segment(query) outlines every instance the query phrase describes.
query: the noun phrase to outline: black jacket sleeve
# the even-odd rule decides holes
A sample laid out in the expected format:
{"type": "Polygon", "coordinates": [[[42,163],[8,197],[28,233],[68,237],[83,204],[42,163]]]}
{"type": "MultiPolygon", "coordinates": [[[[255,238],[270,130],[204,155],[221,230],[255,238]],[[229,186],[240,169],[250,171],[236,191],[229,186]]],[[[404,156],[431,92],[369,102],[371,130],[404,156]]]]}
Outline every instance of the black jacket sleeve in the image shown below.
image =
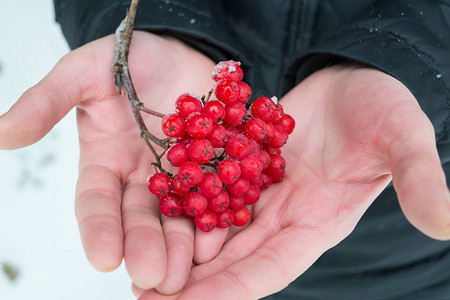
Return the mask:
{"type": "MultiPolygon", "coordinates": [[[[237,60],[245,60],[239,48],[239,44],[234,38],[230,30],[230,25],[221,2],[214,0],[197,0],[193,1],[173,0],[140,0],[135,23],[135,29],[148,31],[160,34],[170,35],[180,39],[201,51],[216,61],[233,58],[237,60]]],[[[130,1],[92,0],[54,0],[56,20],[61,26],[64,35],[72,49],[99,38],[113,33],[125,16],[130,1]]]]}
{"type": "Polygon", "coordinates": [[[446,131],[449,119],[450,83],[450,40],[447,36],[450,32],[450,2],[441,0],[379,0],[374,2],[358,16],[348,15],[337,10],[335,6],[329,5],[331,1],[322,1],[317,13],[313,37],[310,46],[301,53],[292,67],[296,70],[297,82],[319,69],[347,58],[379,69],[395,77],[405,84],[414,95],[424,111],[433,123],[438,141],[446,137],[446,131]]]}

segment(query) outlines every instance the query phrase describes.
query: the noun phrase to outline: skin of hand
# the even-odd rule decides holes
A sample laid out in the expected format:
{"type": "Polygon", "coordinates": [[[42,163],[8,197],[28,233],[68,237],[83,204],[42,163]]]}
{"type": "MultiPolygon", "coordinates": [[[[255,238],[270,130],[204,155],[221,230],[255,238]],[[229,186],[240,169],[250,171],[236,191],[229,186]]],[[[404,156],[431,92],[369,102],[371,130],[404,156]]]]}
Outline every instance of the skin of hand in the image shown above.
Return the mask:
{"type": "Polygon", "coordinates": [[[296,122],[296,127],[282,151],[287,163],[286,177],[283,182],[273,185],[262,193],[261,199],[252,209],[252,223],[238,232],[232,232],[214,259],[193,267],[188,284],[180,293],[170,296],[161,295],[155,290],[144,291],[134,286],[133,290],[140,300],[155,299],[210,299],[214,294],[214,299],[256,299],[281,290],[311,266],[319,256],[349,235],[366,210],[392,179],[400,204],[407,219],[422,232],[433,238],[443,240],[450,239],[450,200],[445,175],[441,166],[436,146],[434,129],[414,97],[402,83],[381,71],[354,65],[338,65],[321,70],[313,74],[290,91],[281,101],[285,111],[292,115],[296,122]]]}
{"type": "MultiPolygon", "coordinates": [[[[79,175],[76,189],[75,210],[83,245],[87,258],[95,268],[101,271],[110,271],[118,267],[124,259],[129,273],[134,283],[142,289],[156,288],[161,293],[174,293],[179,291],[187,282],[193,259],[198,262],[208,261],[218,252],[227,234],[227,230],[218,230],[211,235],[195,232],[192,221],[185,218],[170,219],[160,215],[157,198],[151,195],[146,185],[146,178],[155,172],[150,163],[155,159],[142,139],[126,95],[120,96],[115,87],[111,67],[113,60],[114,36],[108,36],[85,45],[62,58],[48,75],[35,86],[26,91],[7,113],[0,117],[0,149],[13,149],[23,147],[39,140],[76,105],[80,148],[79,175]]],[[[139,99],[149,108],[167,114],[175,111],[175,100],[181,93],[190,92],[202,96],[210,90],[214,83],[210,75],[215,63],[204,55],[173,38],[163,37],[144,32],[135,31],[130,49],[129,64],[131,74],[139,99]]],[[[162,138],[161,119],[143,114],[148,128],[154,134],[162,138]]]]}

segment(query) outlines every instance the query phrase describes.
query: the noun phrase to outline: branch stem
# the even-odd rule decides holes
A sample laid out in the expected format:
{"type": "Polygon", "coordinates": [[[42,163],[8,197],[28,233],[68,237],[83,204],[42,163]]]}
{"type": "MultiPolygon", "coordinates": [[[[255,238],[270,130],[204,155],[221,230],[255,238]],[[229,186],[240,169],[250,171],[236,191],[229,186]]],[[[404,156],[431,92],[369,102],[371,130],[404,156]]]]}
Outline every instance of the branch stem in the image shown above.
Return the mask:
{"type": "Polygon", "coordinates": [[[114,59],[112,68],[114,73],[114,81],[118,91],[122,95],[124,89],[126,92],[137,124],[140,131],[140,135],[143,139],[154,156],[156,161],[157,162],[151,163],[156,166],[160,172],[169,173],[164,170],[161,163],[161,159],[169,147],[170,139],[160,139],[149,132],[142,117],[141,112],[144,112],[158,117],[163,118],[165,115],[144,107],[143,103],[139,100],[132,81],[128,65],[128,56],[133,32],[133,28],[139,0],[132,0],[129,9],[125,18],[120,24],[115,33],[116,38],[115,45],[114,59]],[[163,149],[162,154],[158,154],[151,142],[154,143],[163,149]]]}

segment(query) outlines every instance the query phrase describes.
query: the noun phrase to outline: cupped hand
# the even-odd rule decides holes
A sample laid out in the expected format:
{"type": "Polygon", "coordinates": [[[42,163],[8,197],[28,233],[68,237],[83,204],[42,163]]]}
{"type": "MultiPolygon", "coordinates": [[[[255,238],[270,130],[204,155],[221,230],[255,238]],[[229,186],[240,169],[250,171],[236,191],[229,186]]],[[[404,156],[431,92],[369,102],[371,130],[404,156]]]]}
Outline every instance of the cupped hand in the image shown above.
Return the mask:
{"type": "Polygon", "coordinates": [[[341,241],[352,231],[368,207],[392,179],[403,211],[410,222],[426,234],[437,239],[450,239],[450,203],[448,189],[436,148],[433,127],[413,96],[404,85],[392,77],[377,70],[353,65],[341,65],[327,68],[317,72],[298,85],[281,100],[282,106],[296,119],[296,128],[282,151],[287,163],[286,179],[281,183],[273,185],[262,193],[261,199],[253,208],[251,225],[231,235],[215,258],[209,262],[194,267],[191,272],[189,283],[181,293],[169,297],[158,294],[156,290],[138,291],[143,299],[256,299],[280,290],[309,268],[321,254],[341,241]]]}
{"type": "MultiPolygon", "coordinates": [[[[0,148],[11,149],[22,147],[38,141],[76,105],[80,147],[79,178],[77,185],[75,208],[82,242],[88,259],[95,268],[102,271],[112,270],[119,266],[124,257],[128,272],[135,283],[142,288],[156,288],[162,293],[173,293],[181,289],[186,283],[193,259],[194,247],[194,228],[191,221],[183,218],[171,219],[160,217],[156,198],[151,195],[146,186],[146,178],[154,172],[152,165],[153,156],[142,139],[126,96],[120,96],[115,88],[111,66],[113,61],[114,37],[108,36],[73,51],[61,59],[49,74],[35,86],[26,91],[12,108],[0,118],[0,148]]],[[[138,96],[147,107],[166,114],[174,111],[174,100],[185,91],[199,95],[206,94],[213,85],[210,73],[215,65],[209,58],[174,39],[161,37],[148,33],[135,31],[130,49],[129,67],[138,96]]],[[[222,230],[211,236],[198,235],[195,247],[214,250],[221,246],[227,232],[222,230]]],[[[164,137],[160,128],[160,121],[157,117],[145,115],[146,125],[154,135],[164,137]]],[[[212,255],[208,252],[200,250],[196,256],[199,262],[212,255]]]]}

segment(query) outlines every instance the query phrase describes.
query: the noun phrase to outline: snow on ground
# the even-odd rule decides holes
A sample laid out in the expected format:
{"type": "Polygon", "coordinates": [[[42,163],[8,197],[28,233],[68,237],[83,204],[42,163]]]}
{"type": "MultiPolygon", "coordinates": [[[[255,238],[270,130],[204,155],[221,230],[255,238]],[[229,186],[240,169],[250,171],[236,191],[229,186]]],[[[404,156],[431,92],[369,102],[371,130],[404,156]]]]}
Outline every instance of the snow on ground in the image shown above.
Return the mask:
{"type": "MultiPolygon", "coordinates": [[[[39,299],[51,300],[58,299],[96,299],[124,300],[133,299],[130,289],[130,282],[123,265],[116,271],[109,273],[99,273],[91,267],[84,256],[73,211],[74,193],[77,173],[78,153],[77,134],[73,110],[44,139],[32,146],[20,150],[10,151],[0,151],[0,300],[39,299]],[[17,269],[18,273],[16,280],[10,280],[7,274],[17,269]]],[[[1,0],[0,5],[0,24],[2,29],[0,46],[0,89],[1,93],[0,114],[4,113],[26,89],[38,82],[69,49],[61,33],[59,26],[54,21],[53,0],[1,0]]]]}

